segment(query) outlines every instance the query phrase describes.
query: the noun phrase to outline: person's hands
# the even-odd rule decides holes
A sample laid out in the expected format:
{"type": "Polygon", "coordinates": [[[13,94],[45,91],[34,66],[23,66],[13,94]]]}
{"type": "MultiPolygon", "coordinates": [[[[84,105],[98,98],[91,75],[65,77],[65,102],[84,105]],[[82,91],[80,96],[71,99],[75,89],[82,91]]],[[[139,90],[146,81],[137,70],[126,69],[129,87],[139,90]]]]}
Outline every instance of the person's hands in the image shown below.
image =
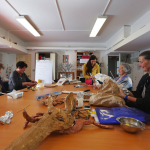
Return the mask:
{"type": "Polygon", "coordinates": [[[88,78],[93,78],[95,76],[93,75],[92,75],[88,78]]]}
{"type": "Polygon", "coordinates": [[[120,89],[120,93],[123,99],[124,98],[125,98],[126,95],[124,94],[123,90],[120,89]]]}
{"type": "Polygon", "coordinates": [[[101,86],[100,84],[98,85],[97,85],[94,83],[93,82],[93,87],[99,89],[100,89],[100,85],[101,86]]]}
{"type": "Polygon", "coordinates": [[[37,82],[33,80],[32,79],[31,83],[37,84],[37,82]]]}
{"type": "Polygon", "coordinates": [[[30,86],[34,86],[35,84],[36,83],[28,82],[28,84],[26,85],[30,86]]]}

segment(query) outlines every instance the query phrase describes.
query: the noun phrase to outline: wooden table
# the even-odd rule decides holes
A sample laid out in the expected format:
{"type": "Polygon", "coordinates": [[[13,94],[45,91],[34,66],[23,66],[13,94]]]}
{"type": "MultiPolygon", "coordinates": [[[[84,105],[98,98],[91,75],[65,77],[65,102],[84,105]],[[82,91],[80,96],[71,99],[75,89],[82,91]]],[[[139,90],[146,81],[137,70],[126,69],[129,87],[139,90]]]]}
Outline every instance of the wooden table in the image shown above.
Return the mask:
{"type": "MultiPolygon", "coordinates": [[[[68,135],[52,134],[45,139],[37,148],[37,150],[99,150],[97,149],[106,150],[150,150],[150,130],[145,130],[140,132],[136,134],[130,134],[126,132],[118,125],[114,125],[114,129],[102,129],[97,127],[93,125],[83,126],[83,129],[77,133],[68,135]]],[[[41,95],[57,91],[62,89],[62,86],[52,88],[46,88],[42,90],[24,92],[24,94],[22,98],[12,100],[7,98],[6,95],[0,96],[0,116],[4,115],[6,111],[12,110],[14,115],[10,124],[0,125],[0,150],[2,150],[14,140],[22,134],[31,126],[31,122],[27,129],[23,129],[23,125],[25,121],[21,112],[18,113],[16,112],[28,105],[31,105],[25,109],[31,116],[38,112],[45,112],[47,109],[47,107],[43,105],[35,99],[35,96],[41,95]]],[[[89,89],[93,92],[98,91],[90,86],[81,88],[76,88],[72,85],[65,85],[64,90],[74,91],[77,90],[81,91],[89,89]]],[[[57,97],[62,97],[66,96],[66,94],[63,94],[57,97]]],[[[63,104],[58,106],[59,107],[63,107],[63,104]]]]}

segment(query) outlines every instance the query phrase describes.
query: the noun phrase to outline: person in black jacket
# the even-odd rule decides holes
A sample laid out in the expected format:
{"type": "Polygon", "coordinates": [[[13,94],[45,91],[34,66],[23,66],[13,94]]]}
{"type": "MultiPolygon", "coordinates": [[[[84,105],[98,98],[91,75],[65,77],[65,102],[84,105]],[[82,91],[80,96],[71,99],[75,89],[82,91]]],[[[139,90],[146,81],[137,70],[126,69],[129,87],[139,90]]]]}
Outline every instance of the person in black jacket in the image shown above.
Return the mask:
{"type": "Polygon", "coordinates": [[[139,56],[139,66],[142,67],[144,72],[147,72],[141,79],[137,87],[136,91],[134,91],[130,92],[129,96],[125,95],[121,89],[120,88],[120,92],[122,96],[125,100],[127,105],[133,107],[137,108],[145,112],[150,114],[150,51],[146,51],[142,53],[139,56]]]}
{"type": "MultiPolygon", "coordinates": [[[[0,92],[2,92],[6,93],[7,92],[3,84],[3,82],[1,78],[1,75],[0,77],[0,84],[1,88],[0,86],[0,92]],[[3,89],[3,90],[2,91],[2,89],[3,89]]],[[[1,63],[0,64],[0,72],[1,74],[1,69],[5,69],[4,65],[1,63]]],[[[0,93],[0,95],[1,95],[1,94],[0,93]]]]}
{"type": "Polygon", "coordinates": [[[28,86],[35,86],[33,85],[37,84],[37,82],[29,79],[25,73],[26,67],[27,69],[27,64],[25,62],[21,61],[18,61],[16,65],[17,69],[11,73],[9,79],[9,84],[8,82],[9,86],[9,91],[12,91],[13,89],[18,90],[25,88],[28,86]]]}

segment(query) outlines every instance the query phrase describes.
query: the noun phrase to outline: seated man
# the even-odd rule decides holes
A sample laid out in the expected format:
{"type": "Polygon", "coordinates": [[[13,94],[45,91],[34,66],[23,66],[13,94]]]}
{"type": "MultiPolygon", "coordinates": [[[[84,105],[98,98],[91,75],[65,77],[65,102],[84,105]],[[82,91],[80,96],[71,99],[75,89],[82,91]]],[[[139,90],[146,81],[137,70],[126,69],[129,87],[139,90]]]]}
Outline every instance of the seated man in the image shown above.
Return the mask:
{"type": "Polygon", "coordinates": [[[25,88],[28,86],[35,86],[33,85],[37,84],[37,82],[29,79],[25,73],[24,74],[26,67],[27,69],[27,64],[25,62],[21,61],[18,61],[16,65],[17,69],[10,74],[9,83],[8,82],[9,86],[9,91],[12,91],[13,89],[18,90],[25,88]]]}

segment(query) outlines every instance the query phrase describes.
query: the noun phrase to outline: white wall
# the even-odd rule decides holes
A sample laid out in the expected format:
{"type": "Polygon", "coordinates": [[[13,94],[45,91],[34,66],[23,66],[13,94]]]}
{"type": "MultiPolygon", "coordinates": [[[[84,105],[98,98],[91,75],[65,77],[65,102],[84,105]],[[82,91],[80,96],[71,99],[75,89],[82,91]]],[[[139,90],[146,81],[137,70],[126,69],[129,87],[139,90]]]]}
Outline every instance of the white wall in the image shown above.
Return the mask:
{"type": "MultiPolygon", "coordinates": [[[[72,70],[74,73],[76,79],[76,52],[74,51],[48,51],[51,52],[56,52],[57,54],[57,66],[61,63],[63,62],[63,55],[69,55],[69,63],[71,63],[73,65],[72,70]]],[[[101,67],[101,70],[103,74],[107,74],[108,68],[108,56],[106,52],[107,51],[97,51],[93,53],[98,57],[99,57],[99,62],[103,62],[104,63],[104,67],[101,67]]],[[[31,54],[31,80],[34,80],[35,78],[35,71],[33,71],[35,68],[35,53],[38,52],[43,52],[41,51],[29,51],[29,54],[31,54]]],[[[56,71],[59,72],[59,70],[56,71]]],[[[48,52],[47,50],[46,52],[48,52]]]]}
{"type": "MultiPolygon", "coordinates": [[[[72,69],[72,73],[73,71],[76,79],[76,52],[74,51],[60,51],[62,52],[57,52],[57,66],[63,62],[63,55],[69,55],[69,64],[70,62],[73,66],[72,69]]],[[[60,70],[57,70],[57,74],[59,71],[60,70]]]]}
{"type": "Polygon", "coordinates": [[[25,46],[25,43],[21,40],[12,34],[8,31],[7,31],[0,27],[0,37],[4,37],[7,41],[11,40],[9,41],[14,42],[18,44],[16,45],[25,46]]]}
{"type": "MultiPolygon", "coordinates": [[[[45,51],[48,52],[53,52],[57,53],[57,66],[61,63],[63,62],[63,55],[69,55],[69,63],[71,63],[73,65],[72,70],[74,73],[76,78],[76,52],[74,51],[45,51]]],[[[41,51],[29,51],[29,54],[31,54],[31,80],[34,80],[35,78],[35,70],[34,72],[35,68],[35,53],[38,52],[43,52],[41,51]]],[[[59,72],[59,70],[56,71],[59,72]]]]}
{"type": "Polygon", "coordinates": [[[98,61],[101,63],[104,63],[104,67],[101,67],[101,73],[104,74],[108,75],[108,56],[106,51],[96,51],[95,50],[94,55],[100,58],[99,59],[98,61]]]}
{"type": "MultiPolygon", "coordinates": [[[[75,79],[76,77],[76,52],[74,51],[52,51],[57,53],[57,66],[61,63],[63,62],[63,55],[69,55],[69,64],[70,62],[73,66],[72,68],[75,75],[75,79]]],[[[6,67],[7,67],[7,63],[8,65],[9,66],[13,65],[12,68],[13,72],[16,68],[16,54],[13,54],[1,53],[2,55],[2,62],[5,66],[6,67]]],[[[104,67],[101,67],[101,70],[103,74],[107,74],[108,68],[108,56],[106,52],[107,51],[97,51],[93,53],[98,57],[99,57],[99,62],[103,62],[104,63],[104,67]]],[[[29,51],[29,54],[31,54],[31,80],[34,80],[35,78],[35,55],[36,51],[29,51]]],[[[6,69],[5,67],[5,70],[2,70],[2,72],[1,76],[4,77],[5,77],[6,73],[6,69]]],[[[52,52],[51,50],[50,52],[52,52]]],[[[58,70],[57,72],[59,72],[58,70]]]]}
{"type": "Polygon", "coordinates": [[[13,72],[16,68],[16,54],[9,54],[0,52],[2,55],[2,63],[3,63],[5,67],[4,71],[2,68],[1,72],[2,70],[1,77],[6,77],[6,71],[7,67],[12,66],[12,70],[13,72]]]}
{"type": "Polygon", "coordinates": [[[131,27],[131,32],[133,33],[140,29],[141,28],[149,23],[150,23],[150,20],[148,19],[150,15],[150,11],[149,11],[146,13],[134,23],[131,27]]]}

